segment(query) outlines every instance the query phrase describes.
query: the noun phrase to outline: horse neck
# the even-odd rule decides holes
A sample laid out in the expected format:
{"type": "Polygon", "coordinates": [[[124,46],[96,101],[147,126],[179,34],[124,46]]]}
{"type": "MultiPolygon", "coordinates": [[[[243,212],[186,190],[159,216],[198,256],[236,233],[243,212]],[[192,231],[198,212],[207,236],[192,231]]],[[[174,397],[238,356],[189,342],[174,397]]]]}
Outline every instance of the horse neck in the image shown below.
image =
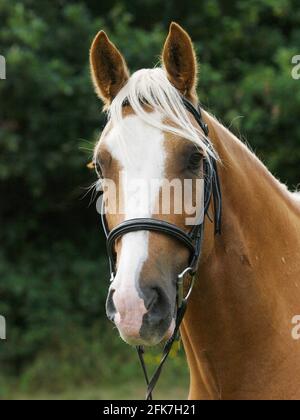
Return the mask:
{"type": "MultiPolygon", "coordinates": [[[[211,117],[205,114],[205,118],[210,128],[210,136],[222,162],[218,165],[223,197],[223,226],[222,235],[215,237],[210,251],[201,262],[196,287],[190,299],[182,330],[183,339],[191,373],[191,386],[190,397],[195,398],[253,398],[275,396],[280,391],[277,385],[270,384],[274,368],[283,373],[280,379],[283,385],[287,367],[298,355],[298,346],[296,352],[291,335],[291,319],[299,312],[300,270],[299,258],[300,242],[300,205],[292,199],[291,193],[275,179],[249,149],[211,117]]],[[[290,392],[298,393],[300,382],[290,388],[290,392]]],[[[211,234],[212,228],[207,228],[206,236],[211,234]]]]}

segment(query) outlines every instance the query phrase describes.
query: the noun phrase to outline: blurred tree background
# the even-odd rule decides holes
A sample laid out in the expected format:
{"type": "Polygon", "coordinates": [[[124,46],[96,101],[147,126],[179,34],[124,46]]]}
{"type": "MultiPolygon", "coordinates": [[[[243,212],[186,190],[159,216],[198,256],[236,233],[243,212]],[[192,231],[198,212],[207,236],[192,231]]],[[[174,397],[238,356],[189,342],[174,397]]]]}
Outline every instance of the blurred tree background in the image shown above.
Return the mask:
{"type": "MultiPolygon", "coordinates": [[[[241,138],[245,138],[274,174],[294,189],[300,181],[300,127],[299,123],[300,83],[291,77],[293,55],[300,54],[300,8],[298,0],[184,0],[112,0],[108,1],[36,0],[0,0],[0,54],[6,57],[8,79],[0,81],[0,312],[7,320],[7,341],[0,342],[0,398],[15,398],[18,394],[36,396],[40,393],[82,398],[71,389],[96,389],[86,394],[86,398],[142,397],[142,390],[131,396],[128,384],[141,375],[134,352],[119,339],[116,332],[105,318],[104,305],[108,284],[108,276],[103,237],[94,204],[89,206],[90,196],[84,197],[95,176],[87,170],[86,165],[92,154],[93,145],[103,126],[102,106],[94,94],[89,75],[88,52],[92,39],[99,29],[105,29],[124,54],[132,71],[157,64],[170,21],[175,20],[186,28],[194,40],[201,63],[199,89],[200,101],[241,138]],[[121,388],[111,395],[107,389],[117,383],[121,388]]],[[[174,386],[179,377],[187,385],[186,368],[181,352],[173,357],[166,371],[165,388],[175,391],[167,396],[185,396],[186,388],[177,391],[174,386]]]]}

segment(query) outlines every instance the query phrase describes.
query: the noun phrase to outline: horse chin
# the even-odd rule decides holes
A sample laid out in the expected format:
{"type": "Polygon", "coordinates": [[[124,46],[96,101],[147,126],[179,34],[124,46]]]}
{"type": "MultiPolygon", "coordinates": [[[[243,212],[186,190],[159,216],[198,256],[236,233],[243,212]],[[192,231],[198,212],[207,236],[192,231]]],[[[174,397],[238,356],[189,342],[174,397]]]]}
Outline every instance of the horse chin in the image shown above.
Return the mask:
{"type": "Polygon", "coordinates": [[[124,336],[121,332],[120,335],[123,341],[131,346],[145,346],[149,347],[154,346],[158,344],[162,341],[161,339],[157,339],[154,337],[150,340],[145,340],[140,337],[130,337],[124,336]]]}
{"type": "Polygon", "coordinates": [[[150,347],[155,346],[170,339],[172,336],[174,332],[175,326],[175,321],[173,318],[167,331],[162,335],[157,335],[153,334],[150,338],[144,339],[138,335],[128,335],[120,330],[119,331],[120,336],[124,342],[132,346],[143,346],[150,347]]]}

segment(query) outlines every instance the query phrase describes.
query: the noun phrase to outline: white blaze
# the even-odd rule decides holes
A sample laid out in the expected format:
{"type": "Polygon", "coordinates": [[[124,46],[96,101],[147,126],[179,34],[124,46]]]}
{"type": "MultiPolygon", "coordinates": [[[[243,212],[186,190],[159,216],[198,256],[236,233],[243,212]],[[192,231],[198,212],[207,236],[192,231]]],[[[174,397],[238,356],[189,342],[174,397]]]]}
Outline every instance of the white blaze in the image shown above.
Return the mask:
{"type": "MultiPolygon", "coordinates": [[[[164,147],[164,136],[161,130],[149,125],[135,115],[131,115],[124,118],[121,126],[113,127],[104,140],[106,146],[113,158],[117,160],[122,169],[121,176],[121,184],[124,214],[124,220],[129,220],[135,218],[151,218],[154,212],[160,189],[163,182],[166,153],[164,147]],[[141,188],[142,183],[148,186],[148,188],[141,188]],[[153,184],[154,178],[156,180],[154,189],[153,184]],[[122,135],[122,140],[119,136],[120,131],[122,135]]],[[[142,231],[129,233],[122,237],[121,250],[116,277],[111,287],[115,289],[113,298],[117,309],[123,317],[126,313],[126,319],[122,319],[126,327],[138,331],[142,323],[142,319],[146,311],[143,301],[138,294],[138,281],[144,263],[148,257],[148,250],[149,232],[142,231]]],[[[121,321],[117,316],[115,320],[116,324],[121,321]]],[[[156,118],[160,118],[159,113],[156,118]]]]}

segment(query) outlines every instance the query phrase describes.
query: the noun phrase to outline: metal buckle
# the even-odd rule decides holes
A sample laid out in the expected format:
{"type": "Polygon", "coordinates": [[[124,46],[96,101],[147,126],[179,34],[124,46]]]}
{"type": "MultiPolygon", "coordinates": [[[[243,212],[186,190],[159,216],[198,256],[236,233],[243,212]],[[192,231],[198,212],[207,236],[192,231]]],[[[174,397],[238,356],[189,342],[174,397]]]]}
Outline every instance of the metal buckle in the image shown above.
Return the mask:
{"type": "Polygon", "coordinates": [[[187,267],[182,273],[178,275],[177,282],[177,306],[178,310],[181,307],[183,300],[188,300],[192,291],[194,285],[195,277],[192,267],[187,267]],[[184,280],[185,276],[189,273],[192,273],[191,278],[191,283],[187,294],[184,298],[183,293],[184,280]]]}

